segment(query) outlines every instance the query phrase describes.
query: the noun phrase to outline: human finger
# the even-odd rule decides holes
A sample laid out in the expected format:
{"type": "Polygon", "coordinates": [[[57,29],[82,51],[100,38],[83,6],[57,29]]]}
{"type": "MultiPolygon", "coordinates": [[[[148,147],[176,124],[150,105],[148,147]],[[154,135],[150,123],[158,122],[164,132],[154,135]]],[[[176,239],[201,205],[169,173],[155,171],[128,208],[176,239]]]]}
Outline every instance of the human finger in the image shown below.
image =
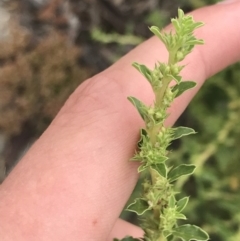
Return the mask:
{"type": "MultiPolygon", "coordinates": [[[[0,215],[3,220],[4,226],[0,227],[1,238],[6,234],[13,239],[22,240],[85,240],[106,240],[114,222],[121,211],[137,180],[136,164],[126,161],[132,156],[138,136],[138,130],[142,124],[141,120],[125,98],[130,95],[136,96],[146,102],[151,103],[153,97],[150,89],[146,82],[130,65],[133,61],[141,62],[151,67],[157,60],[166,61],[167,56],[164,47],[156,38],[152,38],[134,50],[117,63],[107,70],[81,85],[71,97],[48,129],[31,149],[3,184],[0,195],[0,215]],[[15,230],[14,234],[11,230],[15,230]]],[[[206,45],[200,47],[186,60],[188,64],[183,73],[185,79],[194,79],[199,83],[198,88],[207,77],[239,59],[239,48],[240,34],[235,24],[240,20],[239,12],[240,4],[239,2],[223,6],[217,5],[193,11],[194,18],[206,22],[205,27],[198,31],[198,36],[206,40],[206,45]]],[[[168,123],[172,124],[184,109],[197,90],[188,93],[174,103],[168,123]]]]}

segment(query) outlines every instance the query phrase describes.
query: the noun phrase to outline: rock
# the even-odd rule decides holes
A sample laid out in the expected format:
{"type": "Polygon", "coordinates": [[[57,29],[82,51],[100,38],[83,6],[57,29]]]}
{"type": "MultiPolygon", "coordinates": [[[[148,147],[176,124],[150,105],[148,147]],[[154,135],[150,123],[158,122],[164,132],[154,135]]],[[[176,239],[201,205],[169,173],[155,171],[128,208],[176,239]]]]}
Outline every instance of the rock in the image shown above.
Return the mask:
{"type": "Polygon", "coordinates": [[[0,184],[1,184],[5,177],[6,168],[5,167],[5,163],[4,159],[3,159],[1,154],[2,154],[5,144],[5,140],[4,136],[0,134],[0,184]]]}
{"type": "Polygon", "coordinates": [[[9,28],[10,18],[10,14],[7,10],[0,6],[0,40],[4,40],[8,38],[10,33],[9,28]]]}
{"type": "Polygon", "coordinates": [[[5,144],[5,139],[3,135],[1,133],[0,135],[0,154],[1,154],[4,148],[5,144]]]}

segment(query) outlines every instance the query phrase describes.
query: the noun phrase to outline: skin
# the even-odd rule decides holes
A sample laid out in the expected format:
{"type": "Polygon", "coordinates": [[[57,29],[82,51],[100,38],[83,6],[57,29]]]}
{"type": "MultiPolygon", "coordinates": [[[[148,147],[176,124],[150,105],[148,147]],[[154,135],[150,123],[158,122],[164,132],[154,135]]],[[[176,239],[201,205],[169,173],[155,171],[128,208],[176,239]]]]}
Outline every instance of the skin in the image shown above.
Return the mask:
{"type": "MultiPolygon", "coordinates": [[[[134,152],[139,135],[139,129],[143,124],[139,116],[133,107],[127,100],[126,96],[135,96],[145,102],[150,104],[153,99],[153,94],[147,82],[130,64],[134,61],[143,63],[152,68],[156,61],[167,61],[167,52],[159,40],[154,37],[139,46],[105,71],[84,82],[70,97],[50,126],[26,154],[5,181],[0,187],[0,236],[2,241],[33,241],[61,241],[72,240],[101,241],[110,240],[114,237],[121,238],[128,234],[138,237],[143,234],[139,228],[117,219],[130,195],[138,179],[137,164],[128,161],[134,152]]],[[[188,92],[176,100],[170,109],[171,114],[167,121],[167,125],[172,125],[183,111],[206,79],[216,73],[240,59],[240,30],[237,26],[240,21],[240,0],[226,4],[220,4],[200,9],[191,13],[196,20],[205,22],[205,26],[196,32],[197,36],[204,39],[206,44],[195,49],[185,61],[186,67],[182,73],[185,80],[197,80],[198,86],[193,90],[188,92]]]]}

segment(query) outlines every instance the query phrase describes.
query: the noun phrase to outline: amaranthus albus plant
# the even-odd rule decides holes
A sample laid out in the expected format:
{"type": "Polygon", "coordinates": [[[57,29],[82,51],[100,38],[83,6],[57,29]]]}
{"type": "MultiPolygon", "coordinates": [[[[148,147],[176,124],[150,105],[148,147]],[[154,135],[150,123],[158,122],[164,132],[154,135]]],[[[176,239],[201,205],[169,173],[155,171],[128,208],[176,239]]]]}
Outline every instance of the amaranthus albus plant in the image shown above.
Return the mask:
{"type": "Polygon", "coordinates": [[[183,212],[189,200],[189,197],[184,197],[179,200],[174,186],[174,182],[183,175],[191,175],[195,169],[195,165],[189,164],[174,165],[169,163],[168,159],[169,147],[172,141],[191,134],[196,133],[193,129],[181,126],[172,128],[165,125],[165,122],[169,114],[167,112],[173,101],[186,91],[196,86],[195,81],[183,81],[180,73],[184,66],[179,64],[193,49],[197,45],[203,44],[203,40],[197,38],[193,35],[194,30],[202,26],[203,22],[195,22],[192,16],[185,15],[183,11],[179,9],[177,18],[171,20],[174,30],[170,32],[161,32],[158,27],[153,26],[149,29],[163,42],[169,54],[167,63],[156,62],[154,69],[150,69],[144,65],[136,62],[132,64],[146,79],[150,84],[155,95],[155,99],[153,104],[149,106],[145,105],[142,101],[134,97],[127,97],[134,106],[145,123],[145,127],[140,130],[141,137],[138,143],[138,149],[135,155],[131,160],[141,162],[137,172],[141,173],[144,172],[146,177],[142,184],[143,189],[140,197],[136,198],[134,202],[127,207],[127,210],[134,212],[140,216],[141,226],[144,231],[144,238],[138,238],[126,237],[120,241],[169,241],[179,240],[188,241],[192,240],[201,241],[205,241],[209,239],[208,234],[199,227],[188,224],[179,225],[177,220],[187,220],[183,212]]]}

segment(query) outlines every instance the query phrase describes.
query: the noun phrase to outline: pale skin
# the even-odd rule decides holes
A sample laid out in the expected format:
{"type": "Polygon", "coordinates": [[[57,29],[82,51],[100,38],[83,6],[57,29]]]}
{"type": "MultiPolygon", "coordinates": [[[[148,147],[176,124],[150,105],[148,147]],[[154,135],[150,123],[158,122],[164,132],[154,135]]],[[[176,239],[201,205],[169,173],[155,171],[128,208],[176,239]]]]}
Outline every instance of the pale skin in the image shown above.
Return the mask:
{"type": "MultiPolygon", "coordinates": [[[[153,99],[151,90],[147,82],[130,64],[134,61],[140,62],[152,68],[156,61],[167,61],[167,52],[159,40],[153,37],[136,48],[108,69],[80,85],[63,107],[50,126],[26,154],[5,181],[0,187],[0,236],[2,241],[76,241],[110,241],[114,237],[122,238],[126,235],[132,235],[139,238],[142,234],[142,230],[118,218],[138,179],[137,164],[128,161],[134,152],[139,135],[139,130],[143,123],[133,106],[126,100],[127,96],[135,96],[145,102],[150,104],[153,99]]],[[[172,125],[183,111],[206,79],[216,73],[240,59],[240,0],[227,4],[220,4],[200,9],[192,13],[195,20],[205,22],[205,26],[196,31],[198,37],[204,39],[206,44],[195,49],[185,61],[186,67],[182,72],[184,79],[197,81],[198,85],[194,90],[188,92],[176,100],[170,109],[171,114],[167,121],[167,125],[172,125]]]]}

